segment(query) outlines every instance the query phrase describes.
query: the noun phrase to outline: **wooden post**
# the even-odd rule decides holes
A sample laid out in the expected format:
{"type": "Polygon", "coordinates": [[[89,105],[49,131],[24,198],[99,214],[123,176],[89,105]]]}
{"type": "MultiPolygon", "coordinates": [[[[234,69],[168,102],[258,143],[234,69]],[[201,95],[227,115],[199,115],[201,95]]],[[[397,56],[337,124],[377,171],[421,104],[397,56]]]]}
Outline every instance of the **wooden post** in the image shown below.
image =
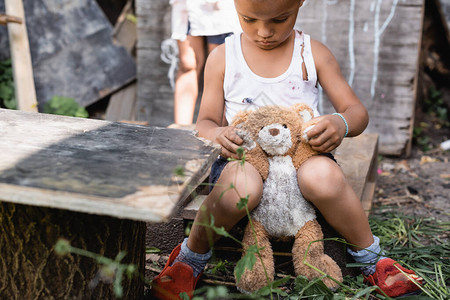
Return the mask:
{"type": "Polygon", "coordinates": [[[15,94],[17,101],[18,109],[26,111],[36,112],[38,111],[34,80],[33,76],[31,56],[26,26],[24,9],[22,0],[5,0],[6,13],[11,16],[19,18],[23,20],[22,24],[12,23],[8,23],[8,29],[12,62],[15,87],[15,94]]]}

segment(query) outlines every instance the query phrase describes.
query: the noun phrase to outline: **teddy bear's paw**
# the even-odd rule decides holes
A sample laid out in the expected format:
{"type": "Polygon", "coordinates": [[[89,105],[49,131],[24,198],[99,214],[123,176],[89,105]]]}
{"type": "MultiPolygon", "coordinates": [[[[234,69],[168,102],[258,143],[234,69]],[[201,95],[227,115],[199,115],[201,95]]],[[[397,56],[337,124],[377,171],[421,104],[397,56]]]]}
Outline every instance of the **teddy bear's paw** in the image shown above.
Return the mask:
{"type": "Polygon", "coordinates": [[[338,282],[342,282],[343,280],[342,273],[340,268],[337,264],[332,258],[325,254],[320,258],[321,264],[321,268],[319,269],[326,270],[326,273],[332,278],[325,278],[322,280],[326,286],[332,290],[335,290],[340,287],[338,282]]]}
{"type": "Polygon", "coordinates": [[[236,286],[239,291],[243,293],[250,293],[258,290],[266,285],[269,279],[271,282],[274,278],[274,269],[270,268],[270,265],[267,269],[269,278],[266,277],[266,274],[262,265],[258,259],[254,266],[253,266],[252,270],[246,270],[241,277],[239,281],[236,280],[236,286]]]}
{"type": "MultiPolygon", "coordinates": [[[[258,290],[263,287],[267,284],[267,279],[265,276],[264,272],[257,271],[255,268],[251,271],[248,270],[244,272],[244,273],[236,284],[236,286],[238,290],[244,293],[250,293],[258,290]]],[[[271,281],[274,278],[270,278],[271,281]]]]}
{"type": "Polygon", "coordinates": [[[329,278],[325,278],[321,280],[323,281],[323,282],[330,290],[334,291],[336,290],[341,286],[338,283],[329,278]]]}

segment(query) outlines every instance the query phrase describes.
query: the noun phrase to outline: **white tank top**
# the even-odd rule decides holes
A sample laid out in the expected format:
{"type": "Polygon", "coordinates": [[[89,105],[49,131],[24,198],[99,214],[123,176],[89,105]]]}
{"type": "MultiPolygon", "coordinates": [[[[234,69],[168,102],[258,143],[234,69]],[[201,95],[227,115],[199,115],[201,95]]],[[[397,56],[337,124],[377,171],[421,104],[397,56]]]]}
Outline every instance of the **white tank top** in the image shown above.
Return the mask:
{"type": "Polygon", "coordinates": [[[223,85],[225,102],[226,118],[229,124],[238,111],[256,108],[267,105],[273,105],[290,106],[296,103],[304,103],[309,105],[313,110],[315,116],[319,116],[318,107],[318,99],[317,76],[314,61],[312,56],[311,47],[310,36],[301,32],[295,31],[295,43],[291,63],[287,70],[279,76],[274,78],[265,78],[257,75],[251,71],[246,62],[242,52],[240,34],[235,34],[225,39],[226,59],[224,81],[223,85]],[[307,72],[307,80],[303,80],[302,62],[304,60],[307,72]],[[302,47],[304,47],[302,58],[302,47]]]}

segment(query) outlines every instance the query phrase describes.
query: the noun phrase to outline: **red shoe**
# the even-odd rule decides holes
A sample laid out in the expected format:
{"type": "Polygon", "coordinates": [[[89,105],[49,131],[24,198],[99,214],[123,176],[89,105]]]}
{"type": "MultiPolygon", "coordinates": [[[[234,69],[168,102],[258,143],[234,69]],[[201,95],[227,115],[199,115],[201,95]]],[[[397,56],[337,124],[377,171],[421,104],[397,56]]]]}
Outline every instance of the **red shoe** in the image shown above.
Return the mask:
{"type": "Polygon", "coordinates": [[[193,276],[193,271],[192,267],[182,262],[177,262],[171,266],[172,263],[178,255],[181,249],[181,244],[174,248],[174,249],[170,255],[168,260],[164,268],[159,275],[156,276],[152,281],[151,295],[157,299],[164,300],[168,300],[181,299],[179,293],[186,292],[189,297],[192,298],[196,284],[201,274],[196,277],[193,276]]]}
{"type": "Polygon", "coordinates": [[[377,292],[382,294],[381,289],[388,297],[396,297],[405,295],[413,293],[420,289],[419,285],[423,284],[423,279],[416,275],[416,273],[403,267],[397,262],[389,258],[385,258],[377,262],[376,266],[376,270],[373,275],[365,276],[365,282],[368,282],[374,286],[378,286],[377,292]],[[401,270],[409,276],[410,280],[399,280],[389,285],[386,284],[386,279],[391,276],[401,273],[401,270]]]}

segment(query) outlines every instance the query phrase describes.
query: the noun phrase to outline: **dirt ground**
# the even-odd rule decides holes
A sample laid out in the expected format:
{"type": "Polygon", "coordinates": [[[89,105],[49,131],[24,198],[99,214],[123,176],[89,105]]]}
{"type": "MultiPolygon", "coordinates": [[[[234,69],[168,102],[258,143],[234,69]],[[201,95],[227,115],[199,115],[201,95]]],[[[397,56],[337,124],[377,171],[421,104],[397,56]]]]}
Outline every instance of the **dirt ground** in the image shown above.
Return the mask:
{"type": "Polygon", "coordinates": [[[450,127],[440,127],[439,122],[434,117],[424,113],[419,113],[415,124],[427,124],[427,129],[421,136],[427,138],[427,145],[420,145],[415,138],[410,157],[386,157],[380,156],[377,182],[371,215],[377,215],[392,212],[411,216],[432,217],[444,221],[450,221],[450,150],[444,151],[439,148],[440,143],[450,139],[450,127]],[[424,147],[432,148],[427,151],[423,151],[424,147]]]}

